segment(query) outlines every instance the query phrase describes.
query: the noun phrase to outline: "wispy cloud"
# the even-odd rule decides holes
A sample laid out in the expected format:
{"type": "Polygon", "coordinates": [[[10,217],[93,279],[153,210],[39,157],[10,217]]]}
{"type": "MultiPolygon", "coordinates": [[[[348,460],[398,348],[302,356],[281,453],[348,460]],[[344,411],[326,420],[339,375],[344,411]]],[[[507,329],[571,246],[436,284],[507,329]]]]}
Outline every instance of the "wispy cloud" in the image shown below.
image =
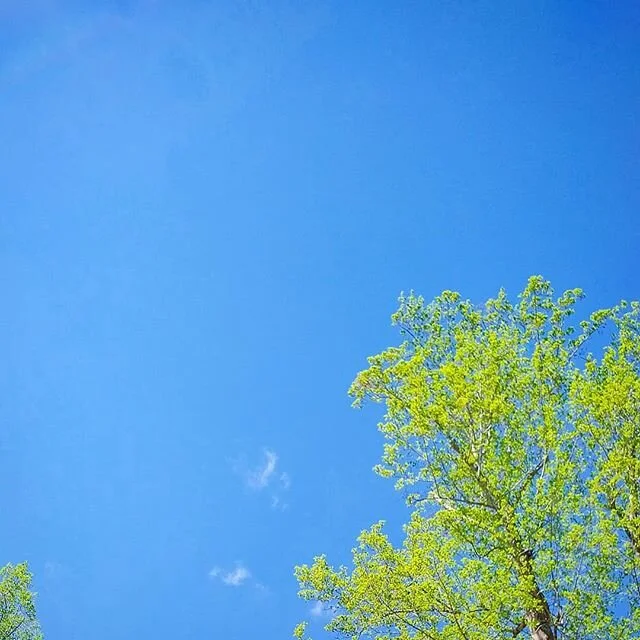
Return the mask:
{"type": "Polygon", "coordinates": [[[320,601],[316,601],[311,608],[310,611],[311,616],[316,617],[316,618],[330,616],[330,611],[324,603],[320,601]]]}
{"type": "Polygon", "coordinates": [[[221,577],[224,584],[231,586],[237,587],[242,585],[251,575],[250,571],[246,568],[242,566],[239,566],[230,572],[221,577]]]}
{"type": "Polygon", "coordinates": [[[251,573],[248,568],[239,563],[235,568],[229,571],[226,571],[217,566],[212,568],[209,573],[209,576],[214,579],[218,579],[227,586],[238,587],[242,586],[247,580],[251,578],[251,573]]]}
{"type": "Polygon", "coordinates": [[[278,460],[277,454],[271,450],[265,449],[264,453],[265,459],[261,465],[254,469],[247,472],[246,477],[246,483],[251,488],[259,491],[267,487],[270,483],[274,474],[278,460]]]}
{"type": "Polygon", "coordinates": [[[271,496],[270,505],[272,509],[282,511],[286,510],[288,506],[283,494],[291,488],[292,482],[290,474],[279,469],[279,456],[273,449],[264,448],[262,461],[256,467],[248,467],[240,462],[234,463],[235,471],[243,477],[246,487],[255,492],[261,492],[268,490],[271,496]]]}
{"type": "Polygon", "coordinates": [[[291,480],[289,474],[283,471],[280,475],[280,482],[284,490],[288,490],[290,488],[291,484],[291,480]]]}
{"type": "Polygon", "coordinates": [[[274,494],[271,498],[271,502],[270,505],[272,509],[276,510],[285,511],[288,507],[288,503],[284,502],[279,496],[274,494]]]}

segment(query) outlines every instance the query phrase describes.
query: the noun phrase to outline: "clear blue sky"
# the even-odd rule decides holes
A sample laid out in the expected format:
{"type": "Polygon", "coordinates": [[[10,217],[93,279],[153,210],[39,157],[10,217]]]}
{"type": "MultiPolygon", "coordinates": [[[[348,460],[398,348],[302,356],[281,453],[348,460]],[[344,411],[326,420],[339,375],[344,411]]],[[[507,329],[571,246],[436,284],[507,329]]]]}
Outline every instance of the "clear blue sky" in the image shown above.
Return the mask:
{"type": "Polygon", "coordinates": [[[48,640],[282,639],[310,607],[296,600],[292,566],[322,552],[345,562],[357,532],[382,517],[397,531],[405,514],[401,497],[370,471],[381,450],[374,410],[352,411],[345,390],[368,356],[397,339],[387,320],[400,291],[413,288],[427,297],[452,288],[480,301],[504,285],[515,294],[531,273],[543,273],[559,288],[580,286],[587,290],[590,309],[640,295],[640,5],[636,2],[411,2],[337,1],[279,2],[4,0],[0,5],[0,276],[2,280],[0,415],[1,562],[30,560],[42,623],[48,640]]]}

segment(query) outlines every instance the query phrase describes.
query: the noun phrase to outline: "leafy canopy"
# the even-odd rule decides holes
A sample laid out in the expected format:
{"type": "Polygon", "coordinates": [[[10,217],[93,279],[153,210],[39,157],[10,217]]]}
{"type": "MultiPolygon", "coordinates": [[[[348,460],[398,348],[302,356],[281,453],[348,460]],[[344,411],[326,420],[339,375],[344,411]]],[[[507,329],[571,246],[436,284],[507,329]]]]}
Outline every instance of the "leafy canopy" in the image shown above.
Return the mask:
{"type": "MultiPolygon", "coordinates": [[[[379,523],[362,533],[353,552],[353,568],[333,568],[324,556],[296,569],[302,598],[321,601],[333,613],[327,628],[349,638],[463,640],[511,638],[528,633],[533,640],[640,639],[640,304],[623,302],[577,323],[573,316],[583,291],[574,288],[556,298],[549,282],[536,275],[513,303],[503,291],[480,307],[447,290],[428,304],[416,295],[401,296],[399,309],[392,317],[402,336],[402,342],[369,359],[369,367],[357,376],[350,390],[357,407],[367,400],[384,404],[386,413],[379,427],[386,441],[377,473],[395,480],[396,487],[405,492],[412,512],[401,547],[393,546],[379,523]]],[[[294,633],[301,639],[306,632],[304,623],[294,633]]]]}
{"type": "Polygon", "coordinates": [[[31,579],[26,563],[14,565],[8,564],[0,569],[0,640],[41,640],[42,636],[37,622],[33,597],[33,593],[30,591],[31,579]]]}

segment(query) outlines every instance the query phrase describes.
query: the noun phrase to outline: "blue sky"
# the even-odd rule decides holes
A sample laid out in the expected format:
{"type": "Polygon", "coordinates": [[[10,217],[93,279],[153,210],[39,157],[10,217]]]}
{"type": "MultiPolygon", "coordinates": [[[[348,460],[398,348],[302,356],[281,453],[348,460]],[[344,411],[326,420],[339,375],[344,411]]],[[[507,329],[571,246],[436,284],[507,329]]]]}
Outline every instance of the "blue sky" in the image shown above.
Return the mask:
{"type": "Polygon", "coordinates": [[[43,627],[48,640],[286,638],[297,621],[315,613],[296,599],[292,567],[324,551],[336,562],[347,561],[356,533],[381,517],[397,532],[406,514],[400,495],[370,472],[381,451],[374,410],[352,411],[345,391],[367,356],[398,340],[388,321],[400,291],[414,288],[426,297],[451,288],[480,301],[504,286],[515,295],[532,272],[545,274],[559,288],[582,286],[590,309],[640,295],[640,179],[640,9],[638,3],[571,2],[271,2],[4,0],[0,5],[0,269],[3,298],[0,377],[0,483],[3,501],[0,562],[30,560],[43,627]]]}

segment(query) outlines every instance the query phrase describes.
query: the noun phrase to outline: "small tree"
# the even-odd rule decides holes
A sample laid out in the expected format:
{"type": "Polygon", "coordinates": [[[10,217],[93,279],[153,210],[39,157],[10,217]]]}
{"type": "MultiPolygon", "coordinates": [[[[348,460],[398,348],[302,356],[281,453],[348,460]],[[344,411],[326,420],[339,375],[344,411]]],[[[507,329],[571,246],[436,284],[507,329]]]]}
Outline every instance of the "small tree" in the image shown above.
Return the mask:
{"type": "Polygon", "coordinates": [[[0,568],[0,640],[38,640],[42,638],[36,618],[34,602],[34,594],[30,591],[31,577],[25,562],[14,566],[10,564],[0,568]]]}
{"type": "MultiPolygon", "coordinates": [[[[358,407],[365,400],[384,403],[387,412],[379,427],[387,442],[377,473],[395,480],[397,488],[405,491],[412,511],[402,546],[396,548],[384,534],[382,522],[362,533],[353,554],[353,569],[331,567],[323,555],[296,570],[303,598],[322,601],[333,614],[327,628],[351,638],[459,640],[514,638],[527,631],[532,640],[640,639],[640,305],[623,302],[611,309],[597,311],[580,324],[571,321],[581,290],[570,290],[555,299],[549,282],[533,276],[515,303],[502,291],[480,308],[447,290],[428,304],[416,296],[401,297],[399,309],[392,317],[403,337],[402,343],[370,358],[368,368],[357,376],[350,390],[358,407]]],[[[304,636],[304,625],[297,626],[296,636],[304,636]]]]}

